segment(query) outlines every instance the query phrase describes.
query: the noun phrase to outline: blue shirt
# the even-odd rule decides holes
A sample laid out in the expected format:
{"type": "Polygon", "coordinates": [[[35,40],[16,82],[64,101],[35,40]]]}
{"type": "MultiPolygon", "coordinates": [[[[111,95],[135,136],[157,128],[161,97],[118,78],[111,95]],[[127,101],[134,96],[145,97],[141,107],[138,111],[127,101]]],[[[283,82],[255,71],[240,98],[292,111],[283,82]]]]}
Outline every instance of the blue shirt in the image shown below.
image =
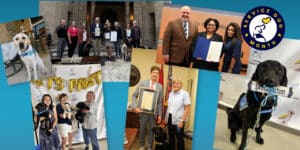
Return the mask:
{"type": "Polygon", "coordinates": [[[167,118],[169,113],[172,114],[172,124],[177,125],[180,121],[184,113],[184,106],[190,105],[191,103],[190,97],[188,93],[184,90],[180,89],[180,90],[176,92],[172,91],[169,95],[168,104],[167,116],[166,116],[167,118]]]}

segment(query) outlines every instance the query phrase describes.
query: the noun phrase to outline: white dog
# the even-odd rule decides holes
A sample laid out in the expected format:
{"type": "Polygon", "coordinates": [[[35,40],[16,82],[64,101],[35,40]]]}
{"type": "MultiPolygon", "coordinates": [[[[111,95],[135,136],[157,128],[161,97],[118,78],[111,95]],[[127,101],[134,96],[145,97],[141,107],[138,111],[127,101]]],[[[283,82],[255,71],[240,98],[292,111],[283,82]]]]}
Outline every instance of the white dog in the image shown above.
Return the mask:
{"type": "Polygon", "coordinates": [[[125,59],[127,58],[127,54],[128,48],[126,44],[124,42],[121,47],[121,54],[122,52],[121,57],[125,59]]]}
{"type": "Polygon", "coordinates": [[[38,54],[33,48],[30,43],[30,41],[27,35],[23,33],[18,33],[13,37],[13,41],[16,48],[21,59],[24,63],[27,71],[27,81],[30,81],[32,77],[31,76],[31,69],[33,69],[34,75],[34,80],[36,80],[38,79],[37,74],[37,69],[38,69],[43,73],[47,73],[47,69],[38,54]]]}

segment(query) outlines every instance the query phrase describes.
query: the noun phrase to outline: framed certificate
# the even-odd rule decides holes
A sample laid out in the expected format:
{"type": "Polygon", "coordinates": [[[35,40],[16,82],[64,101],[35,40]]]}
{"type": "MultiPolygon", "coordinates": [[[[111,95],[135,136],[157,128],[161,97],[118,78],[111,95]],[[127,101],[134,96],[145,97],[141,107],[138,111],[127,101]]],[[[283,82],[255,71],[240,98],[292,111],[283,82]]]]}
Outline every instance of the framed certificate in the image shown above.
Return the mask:
{"type": "Polygon", "coordinates": [[[193,55],[194,58],[200,58],[205,61],[212,62],[219,62],[220,57],[222,49],[223,43],[221,42],[217,42],[208,40],[202,37],[199,37],[197,40],[193,55]]]}
{"type": "Polygon", "coordinates": [[[115,31],[111,31],[110,38],[111,41],[113,42],[117,41],[117,32],[115,31]]]}
{"type": "Polygon", "coordinates": [[[101,34],[100,29],[99,27],[98,27],[96,28],[95,29],[95,36],[100,36],[100,32],[101,34]]]}
{"type": "Polygon", "coordinates": [[[140,106],[140,109],[144,111],[142,112],[153,114],[155,113],[156,109],[158,94],[158,90],[155,90],[147,88],[141,88],[139,89],[138,102],[138,106],[140,106]]]}
{"type": "Polygon", "coordinates": [[[110,39],[110,32],[105,32],[104,36],[106,40],[107,38],[107,40],[110,39]]]}

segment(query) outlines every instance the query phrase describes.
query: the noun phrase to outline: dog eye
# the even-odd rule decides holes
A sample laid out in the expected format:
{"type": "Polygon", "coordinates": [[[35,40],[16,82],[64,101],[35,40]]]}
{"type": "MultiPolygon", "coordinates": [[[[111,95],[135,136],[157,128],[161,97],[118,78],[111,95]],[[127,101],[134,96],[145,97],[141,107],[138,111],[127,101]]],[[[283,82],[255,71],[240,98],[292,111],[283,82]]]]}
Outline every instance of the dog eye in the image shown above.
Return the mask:
{"type": "Polygon", "coordinates": [[[18,38],[14,39],[17,41],[20,39],[18,38]]]}
{"type": "Polygon", "coordinates": [[[25,37],[22,37],[23,40],[25,40],[25,37]]]}
{"type": "Polygon", "coordinates": [[[259,70],[260,73],[264,73],[266,70],[266,68],[265,67],[261,67],[259,70]]]}
{"type": "Polygon", "coordinates": [[[282,73],[282,71],[281,70],[277,70],[276,73],[277,75],[281,75],[282,73]]]}

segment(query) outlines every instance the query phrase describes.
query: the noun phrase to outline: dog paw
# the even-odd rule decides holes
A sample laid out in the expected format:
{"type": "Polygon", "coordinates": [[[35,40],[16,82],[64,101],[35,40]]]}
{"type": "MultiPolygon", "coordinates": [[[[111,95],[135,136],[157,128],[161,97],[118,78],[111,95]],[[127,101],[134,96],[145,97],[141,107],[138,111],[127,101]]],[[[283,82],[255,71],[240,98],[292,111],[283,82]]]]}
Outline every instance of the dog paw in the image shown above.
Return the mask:
{"type": "Polygon", "coordinates": [[[233,132],[230,136],[230,140],[233,144],[236,140],[236,134],[233,134],[233,132]]]}
{"type": "Polygon", "coordinates": [[[262,138],[258,138],[257,136],[256,141],[257,143],[263,145],[264,143],[264,139],[262,138]]]}

